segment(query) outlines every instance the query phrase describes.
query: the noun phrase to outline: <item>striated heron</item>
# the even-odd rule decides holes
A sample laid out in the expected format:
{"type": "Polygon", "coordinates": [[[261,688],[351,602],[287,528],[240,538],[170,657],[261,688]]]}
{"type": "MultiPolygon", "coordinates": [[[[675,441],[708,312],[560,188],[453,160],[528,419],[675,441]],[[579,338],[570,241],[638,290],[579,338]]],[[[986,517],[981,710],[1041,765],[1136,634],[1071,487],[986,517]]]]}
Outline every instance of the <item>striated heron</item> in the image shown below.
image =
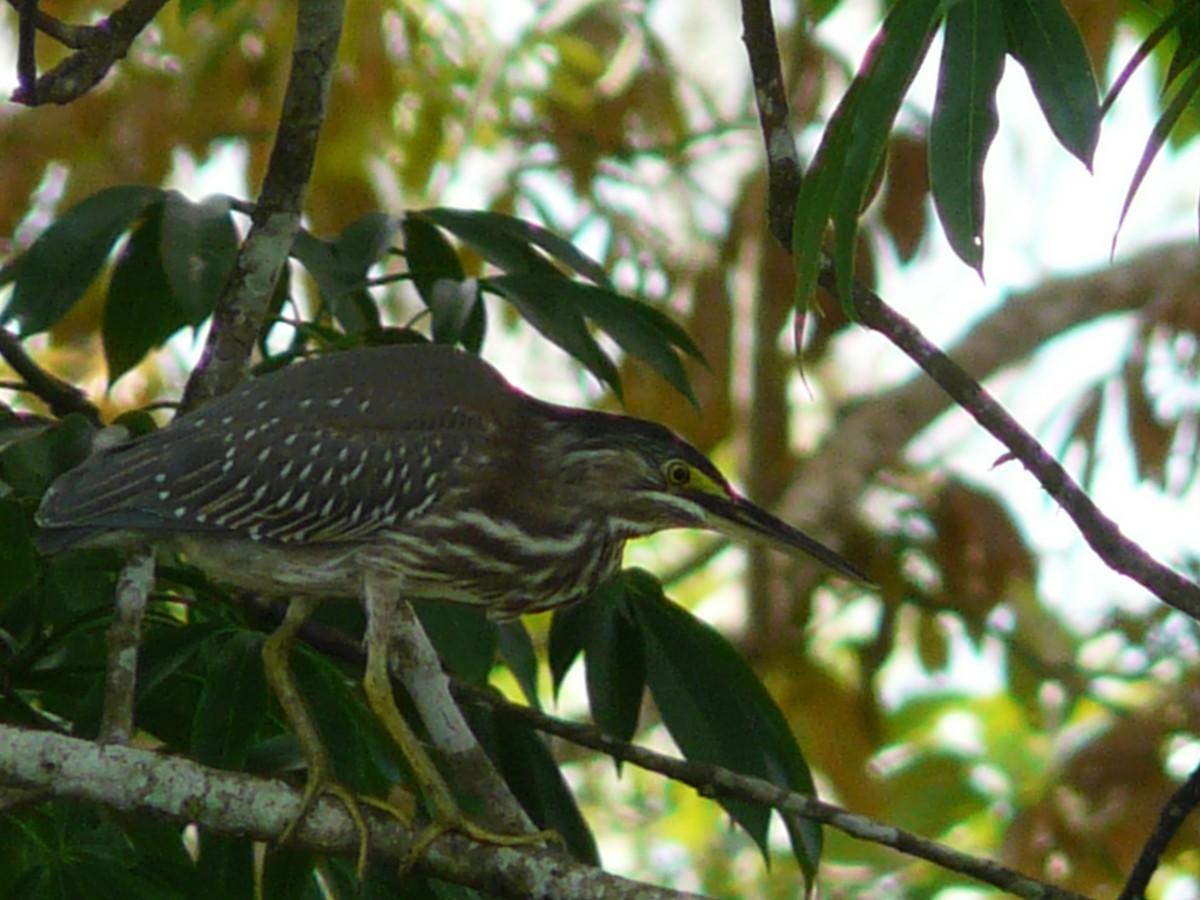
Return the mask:
{"type": "Polygon", "coordinates": [[[52,484],[37,514],[45,553],[77,546],[169,545],[220,582],[294,600],[284,623],[263,647],[267,676],[301,744],[310,770],[300,820],[320,791],[336,793],[361,823],[346,791],[332,788],[327,753],[289,670],[288,655],[296,632],[316,601],[308,598],[362,597],[368,609],[366,694],[371,707],[403,751],[430,806],[437,833],[451,828],[505,842],[465,819],[445,782],[397,710],[388,680],[387,655],[393,610],[402,599],[439,599],[481,606],[498,619],[579,601],[619,567],[625,540],[671,528],[702,528],[763,542],[789,553],[805,553],[853,580],[865,575],[832,551],[737,494],[708,458],[661,425],[625,416],[561,407],[522,394],[476,356],[437,345],[401,345],[333,354],[254,380],[154,433],[96,453],[52,484]]]}

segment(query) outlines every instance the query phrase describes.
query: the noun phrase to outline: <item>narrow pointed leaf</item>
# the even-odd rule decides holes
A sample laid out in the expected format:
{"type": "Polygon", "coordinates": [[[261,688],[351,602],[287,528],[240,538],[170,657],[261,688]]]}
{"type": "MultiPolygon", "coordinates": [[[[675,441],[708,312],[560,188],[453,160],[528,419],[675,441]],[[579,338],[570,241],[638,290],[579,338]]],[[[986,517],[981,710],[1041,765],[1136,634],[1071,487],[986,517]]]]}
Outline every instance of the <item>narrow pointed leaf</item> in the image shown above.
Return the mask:
{"type": "Polygon", "coordinates": [[[1165,144],[1172,129],[1200,90],[1200,66],[1197,66],[1179,89],[1153,127],[1126,194],[1113,241],[1114,253],[1117,239],[1135,196],[1158,153],[1165,144]]]}
{"type": "MultiPolygon", "coordinates": [[[[730,643],[714,629],[666,599],[658,582],[644,571],[629,570],[622,574],[626,581],[626,598],[642,630],[646,656],[647,682],[666,727],[686,758],[713,764],[805,793],[815,793],[810,771],[780,709],[730,643]]],[[[821,855],[822,839],[820,826],[801,821],[790,828],[795,856],[810,882],[814,876],[821,855]]],[[[736,822],[746,829],[766,856],[769,809],[742,801],[718,799],[736,822]]]]}
{"type": "Polygon", "coordinates": [[[524,722],[481,707],[468,707],[466,711],[472,729],[523,807],[537,826],[557,831],[573,858],[591,865],[598,865],[599,857],[595,841],[557,762],[543,739],[524,722]]]}
{"type": "Polygon", "coordinates": [[[983,173],[986,157],[999,125],[994,96],[1004,68],[1005,49],[1003,16],[999,4],[991,0],[964,0],[952,6],[947,14],[943,48],[929,141],[930,180],[934,203],[951,247],[963,261],[982,274],[983,254],[984,196],[983,173]]]}
{"type": "Polygon", "coordinates": [[[215,644],[210,641],[210,658],[201,693],[192,721],[191,755],[200,763],[227,769],[239,769],[244,765],[249,747],[266,713],[268,699],[261,654],[262,636],[255,633],[243,631],[231,634],[225,632],[215,636],[215,644]]]}
{"type": "Polygon", "coordinates": [[[606,582],[596,589],[591,624],[585,639],[586,679],[590,708],[596,724],[613,736],[623,741],[629,741],[635,732],[646,686],[646,667],[642,638],[624,602],[625,580],[619,577],[606,582]]]}
{"type": "Polygon", "coordinates": [[[563,275],[560,271],[540,253],[531,247],[527,239],[514,236],[510,229],[499,227],[494,221],[469,211],[442,208],[422,211],[422,215],[454,235],[473,249],[488,262],[509,274],[563,275]]]}
{"type": "Polygon", "coordinates": [[[858,241],[858,219],[867,201],[886,150],[888,137],[901,103],[924,57],[942,10],[942,0],[897,0],[868,53],[865,71],[858,76],[862,81],[851,119],[842,123],[851,133],[832,211],[835,232],[834,261],[839,297],[848,298],[853,292],[855,254],[858,241]]]}
{"type": "Polygon", "coordinates": [[[551,673],[553,689],[556,697],[569,670],[583,651],[587,630],[590,626],[593,598],[591,597],[571,606],[555,610],[551,622],[548,643],[548,660],[551,673]]]}
{"type": "Polygon", "coordinates": [[[550,279],[515,275],[508,275],[484,279],[480,283],[483,288],[498,294],[513,304],[525,319],[546,337],[580,362],[600,380],[609,386],[620,398],[621,394],[619,376],[616,367],[589,332],[583,316],[577,306],[565,300],[558,291],[560,287],[573,284],[565,279],[559,278],[550,279]]]}
{"type": "Polygon", "coordinates": [[[6,270],[15,275],[15,285],[10,302],[0,317],[0,325],[16,321],[25,336],[46,330],[58,322],[83,295],[101,270],[118,239],[163,193],[159,188],[128,185],[104,190],[82,201],[61,216],[6,270]]]}
{"type": "Polygon", "coordinates": [[[1009,51],[1025,69],[1036,97],[1049,125],[1060,143],[1090,169],[1099,133],[1100,110],[1096,83],[1083,41],[1076,26],[1060,0],[1006,0],[1000,4],[1006,21],[1009,51]]]}
{"type": "Polygon", "coordinates": [[[517,621],[501,623],[498,627],[498,648],[501,656],[520,686],[530,706],[540,710],[542,707],[538,690],[538,661],[533,642],[523,622],[517,621]]]}
{"type": "Polygon", "coordinates": [[[483,233],[510,236],[515,242],[536,246],[573,271],[600,286],[612,290],[612,285],[602,265],[580,250],[572,243],[543,227],[528,221],[497,212],[459,210],[443,208],[436,208],[423,211],[428,218],[465,240],[469,240],[468,236],[483,233]]]}

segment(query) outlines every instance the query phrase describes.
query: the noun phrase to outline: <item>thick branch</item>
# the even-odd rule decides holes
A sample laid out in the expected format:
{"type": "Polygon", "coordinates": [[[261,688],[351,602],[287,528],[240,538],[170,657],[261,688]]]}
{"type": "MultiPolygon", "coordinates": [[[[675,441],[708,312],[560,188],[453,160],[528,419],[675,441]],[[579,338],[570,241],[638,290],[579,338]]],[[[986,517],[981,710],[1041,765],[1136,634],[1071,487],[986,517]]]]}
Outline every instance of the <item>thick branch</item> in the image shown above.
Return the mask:
{"type": "Polygon", "coordinates": [[[182,405],[184,411],[231,389],[244,378],[253,346],[264,324],[271,299],[300,224],[303,201],[314,162],[319,135],[325,119],[327,98],[343,22],[344,4],[338,0],[299,0],[292,64],[280,122],[261,192],[255,205],[250,231],[241,247],[225,291],[217,303],[205,349],[186,389],[182,405]]]}
{"type": "MultiPolygon", "coordinates": [[[[112,809],[181,824],[194,822],[212,833],[268,841],[278,838],[301,807],[301,792],[278,781],[206,768],[186,759],[128,747],[100,745],[47,732],[33,732],[0,724],[0,782],[12,787],[36,790],[43,796],[94,803],[112,809]]],[[[692,895],[627,880],[569,860],[552,851],[535,848],[503,848],[479,843],[459,835],[438,837],[416,866],[424,874],[503,897],[520,898],[582,897],[675,900],[692,895]]],[[[355,858],[360,836],[339,800],[323,797],[294,833],[295,844],[302,850],[355,858]]],[[[395,866],[408,859],[412,835],[391,817],[367,810],[373,859],[395,866]]]]}

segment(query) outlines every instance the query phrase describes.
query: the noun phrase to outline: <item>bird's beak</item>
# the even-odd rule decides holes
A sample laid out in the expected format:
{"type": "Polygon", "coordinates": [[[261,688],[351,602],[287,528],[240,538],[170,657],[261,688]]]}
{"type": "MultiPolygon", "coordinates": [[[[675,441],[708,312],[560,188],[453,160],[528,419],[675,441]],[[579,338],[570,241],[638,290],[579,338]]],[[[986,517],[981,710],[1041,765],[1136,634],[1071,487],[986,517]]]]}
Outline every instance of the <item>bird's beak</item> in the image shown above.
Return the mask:
{"type": "Polygon", "coordinates": [[[707,527],[736,539],[756,542],[767,545],[792,556],[803,554],[816,559],[833,570],[853,580],[870,584],[871,580],[866,574],[832,550],[743,497],[733,496],[727,497],[706,491],[692,497],[704,510],[707,527]]]}

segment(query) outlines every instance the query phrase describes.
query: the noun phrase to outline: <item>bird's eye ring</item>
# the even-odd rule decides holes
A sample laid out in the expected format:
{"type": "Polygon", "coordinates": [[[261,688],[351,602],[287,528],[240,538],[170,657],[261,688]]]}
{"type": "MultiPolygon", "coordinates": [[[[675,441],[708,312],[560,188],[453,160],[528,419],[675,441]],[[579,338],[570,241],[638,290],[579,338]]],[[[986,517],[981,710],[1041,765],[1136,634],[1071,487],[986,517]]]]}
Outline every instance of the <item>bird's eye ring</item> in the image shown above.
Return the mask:
{"type": "Polygon", "coordinates": [[[689,465],[681,460],[671,460],[665,464],[663,470],[666,481],[669,485],[679,487],[685,486],[691,482],[691,469],[689,465]]]}

